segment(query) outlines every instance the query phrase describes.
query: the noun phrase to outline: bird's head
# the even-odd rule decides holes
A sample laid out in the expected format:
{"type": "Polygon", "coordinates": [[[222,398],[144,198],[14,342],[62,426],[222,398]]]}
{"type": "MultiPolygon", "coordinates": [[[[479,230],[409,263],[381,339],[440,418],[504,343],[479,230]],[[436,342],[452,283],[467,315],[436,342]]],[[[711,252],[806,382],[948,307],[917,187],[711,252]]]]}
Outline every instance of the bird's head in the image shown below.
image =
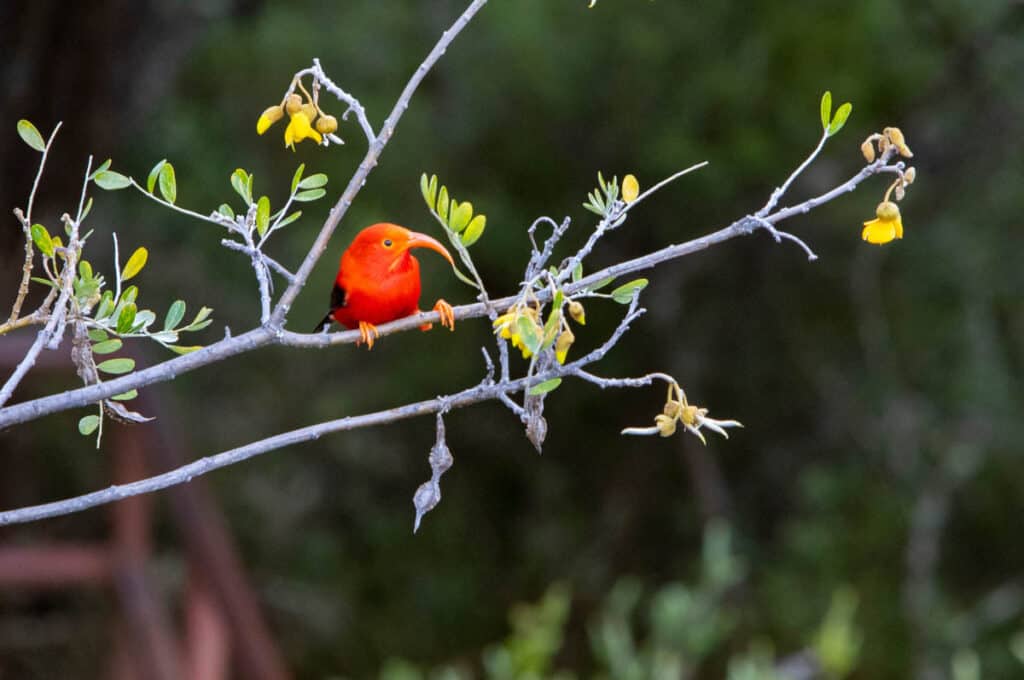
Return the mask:
{"type": "Polygon", "coordinates": [[[357,235],[345,253],[345,257],[351,257],[362,266],[382,275],[389,273],[400,267],[405,260],[409,250],[416,248],[428,248],[442,255],[448,262],[454,266],[452,257],[446,248],[434,238],[391,223],[378,223],[364,229],[357,235]]]}

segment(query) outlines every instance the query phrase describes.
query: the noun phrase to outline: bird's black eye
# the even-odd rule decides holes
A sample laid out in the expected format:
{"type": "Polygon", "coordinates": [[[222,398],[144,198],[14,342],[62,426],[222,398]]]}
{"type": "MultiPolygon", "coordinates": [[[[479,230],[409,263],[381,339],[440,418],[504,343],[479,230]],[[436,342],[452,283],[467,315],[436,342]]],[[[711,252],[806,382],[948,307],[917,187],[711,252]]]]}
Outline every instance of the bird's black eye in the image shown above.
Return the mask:
{"type": "Polygon", "coordinates": [[[385,239],[383,242],[384,247],[389,248],[392,246],[392,240],[390,239],[385,239]]]}

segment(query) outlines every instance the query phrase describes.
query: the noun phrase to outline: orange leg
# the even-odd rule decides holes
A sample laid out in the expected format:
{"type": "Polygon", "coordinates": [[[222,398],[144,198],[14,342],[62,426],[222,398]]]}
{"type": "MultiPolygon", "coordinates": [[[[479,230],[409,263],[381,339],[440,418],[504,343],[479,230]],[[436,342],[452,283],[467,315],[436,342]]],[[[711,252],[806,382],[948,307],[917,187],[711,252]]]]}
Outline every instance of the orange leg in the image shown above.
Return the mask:
{"type": "MultiPolygon", "coordinates": [[[[439,299],[432,309],[439,313],[441,325],[453,331],[455,319],[454,316],[454,310],[451,305],[442,299],[439,299]]],[[[432,329],[432,323],[421,324],[420,328],[423,332],[432,329]]]]}
{"type": "Polygon", "coordinates": [[[374,325],[364,321],[359,321],[360,340],[355,344],[366,344],[368,350],[372,348],[376,339],[380,337],[380,333],[374,325]]]}

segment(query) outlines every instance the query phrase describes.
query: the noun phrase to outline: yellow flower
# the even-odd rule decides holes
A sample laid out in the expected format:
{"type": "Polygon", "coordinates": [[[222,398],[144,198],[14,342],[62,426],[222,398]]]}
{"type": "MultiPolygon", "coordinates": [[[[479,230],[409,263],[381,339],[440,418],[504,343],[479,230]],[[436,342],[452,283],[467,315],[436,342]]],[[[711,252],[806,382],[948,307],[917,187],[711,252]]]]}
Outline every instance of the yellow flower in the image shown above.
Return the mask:
{"type": "Polygon", "coordinates": [[[268,107],[260,116],[257,123],[257,132],[260,136],[275,123],[282,118],[283,114],[282,109],[280,105],[268,107]]]}
{"type": "Polygon", "coordinates": [[[870,243],[879,245],[887,243],[895,239],[903,239],[903,227],[898,206],[894,202],[884,201],[876,208],[876,219],[865,222],[862,234],[862,239],[870,243]]]}
{"type": "Polygon", "coordinates": [[[560,334],[556,340],[554,347],[556,359],[559,364],[564,364],[569,350],[574,341],[574,336],[570,330],[566,329],[560,334]]]}
{"type": "Polygon", "coordinates": [[[518,318],[522,316],[531,320],[538,333],[540,330],[532,317],[537,313],[529,308],[518,310],[514,309],[496,318],[492,325],[493,325],[495,332],[499,337],[510,340],[513,347],[520,349],[524,359],[532,356],[532,351],[523,343],[522,338],[518,330],[518,318]]]}
{"type": "Polygon", "coordinates": [[[301,110],[291,115],[291,119],[285,131],[284,136],[285,146],[291,148],[294,152],[294,143],[303,141],[308,138],[314,139],[319,144],[323,143],[321,134],[312,128],[309,117],[301,110]]]}

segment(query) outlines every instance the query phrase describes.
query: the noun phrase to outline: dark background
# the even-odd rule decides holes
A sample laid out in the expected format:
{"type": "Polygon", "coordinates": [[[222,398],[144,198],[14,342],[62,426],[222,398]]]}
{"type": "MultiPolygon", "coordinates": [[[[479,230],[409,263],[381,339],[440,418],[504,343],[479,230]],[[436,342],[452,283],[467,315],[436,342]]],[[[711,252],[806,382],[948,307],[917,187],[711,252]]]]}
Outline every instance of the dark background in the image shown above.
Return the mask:
{"type": "MultiPolygon", "coordinates": [[[[488,231],[473,253],[493,293],[513,292],[529,252],[524,230],[536,216],[573,217],[570,245],[585,239],[593,217],[580,206],[597,175],[635,173],[643,186],[703,159],[711,166],[664,190],[599,247],[588,270],[706,233],[758,209],[819,137],[818,100],[825,88],[854,105],[852,118],[786,200],[791,203],[838,184],[861,167],[860,140],[889,124],[903,128],[919,177],[902,204],[906,238],[880,249],[861,242],[860,229],[887,187],[882,178],[785,226],[812,244],[819,262],[760,233],[659,267],[642,299],[649,312],[599,368],[607,376],[663,370],[677,377],[693,400],[746,425],[731,438],[620,439],[621,427],[646,423],[661,404],[662,390],[606,391],[568,381],[548,400],[549,439],[539,458],[507,409],[488,403],[449,415],[447,433],[457,463],[444,479],[444,500],[412,537],[411,492],[425,479],[434,423],[426,419],[328,437],[218,472],[208,478],[288,662],[298,677],[371,676],[392,656],[428,665],[469,658],[506,633],[506,610],[560,580],[572,586],[574,605],[559,666],[588,672],[586,622],[616,579],[631,574],[650,586],[692,578],[708,518],[727,517],[749,572],[732,597],[742,605],[743,625],[703,668],[704,677],[721,677],[723,659],[752,639],[771,639],[779,656],[804,649],[837,588],[848,583],[861,598],[856,620],[864,641],[855,678],[947,677],[955,650],[974,649],[986,678],[1024,674],[1008,643],[1022,624],[1024,290],[1021,141],[1024,130],[1024,7],[1018,2],[707,3],[627,0],[490,2],[429,75],[289,317],[289,328],[306,331],[323,313],[338,255],[358,228],[383,219],[434,232],[417,187],[420,172],[432,172],[488,216],[488,231]],[[988,617],[983,604],[993,591],[1000,616],[988,617]]],[[[139,178],[165,156],[177,169],[179,204],[204,212],[235,198],[227,179],[236,166],[255,172],[257,190],[281,201],[297,163],[328,174],[339,192],[366,149],[357,125],[341,124],[345,147],[282,149],[280,123],[263,138],[253,134],[256,117],[316,55],[334,80],[360,98],[377,127],[409,76],[463,6],[454,0],[386,2],[49,2],[1,6],[0,206],[24,205],[37,157],[14,135],[17,118],[30,118],[45,133],[65,121],[38,200],[38,219],[52,226],[76,201],[87,153],[139,178]]],[[[478,319],[446,332],[399,334],[365,350],[261,350],[150,388],[163,427],[178,433],[193,458],[321,420],[367,412],[458,390],[481,379],[490,328],[478,319]]],[[[220,233],[127,192],[96,194],[89,259],[110,277],[110,230],[129,248],[150,248],[140,298],[160,313],[175,298],[213,307],[215,322],[196,342],[251,328],[258,318],[256,287],[246,258],[219,247],[220,233]]],[[[113,612],[101,593],[0,597],[6,628],[56,618],[88,633],[0,643],[0,668],[14,677],[100,677],[113,612]]],[[[83,411],[58,414],[1,435],[4,508],[80,493],[109,484],[105,453],[75,431],[83,411]]],[[[107,514],[100,510],[5,531],[2,540],[19,544],[104,536],[107,514]]],[[[330,207],[328,200],[304,206],[304,218],[274,240],[271,255],[295,269],[330,207]]],[[[1,287],[13,298],[20,265],[20,229],[10,216],[0,223],[1,287]]],[[[437,257],[424,255],[425,298],[472,299],[437,257]]],[[[581,348],[600,342],[623,308],[594,301],[577,339],[581,348]]],[[[159,578],[181,566],[181,537],[161,520],[154,563],[159,578]]],[[[25,384],[18,399],[75,384],[70,372],[25,384]]],[[[173,603],[177,581],[168,575],[163,595],[173,603]]]]}

